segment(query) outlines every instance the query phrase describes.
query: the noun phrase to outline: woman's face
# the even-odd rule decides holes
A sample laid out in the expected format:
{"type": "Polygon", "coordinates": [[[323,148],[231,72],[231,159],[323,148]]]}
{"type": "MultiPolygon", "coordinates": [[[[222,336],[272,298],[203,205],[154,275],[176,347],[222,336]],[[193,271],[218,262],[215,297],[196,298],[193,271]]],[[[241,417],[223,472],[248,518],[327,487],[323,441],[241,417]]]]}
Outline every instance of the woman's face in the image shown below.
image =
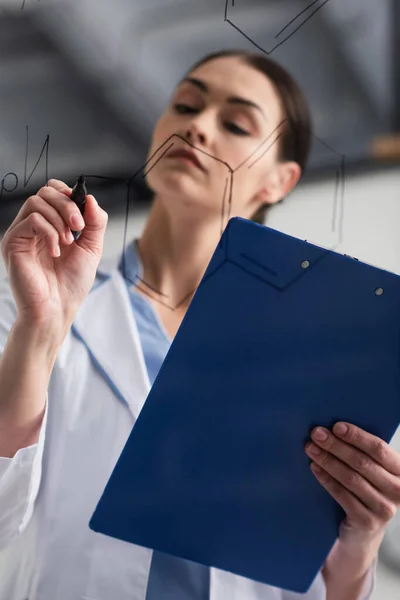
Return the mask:
{"type": "Polygon", "coordinates": [[[187,79],[179,83],[169,105],[159,119],[154,130],[148,158],[155,153],[148,165],[147,183],[158,198],[168,206],[173,202],[173,210],[186,210],[188,206],[199,211],[206,211],[211,216],[220,216],[225,194],[228,201],[230,169],[235,171],[233,175],[231,216],[242,216],[248,219],[261,204],[278,202],[295,184],[300,176],[300,167],[295,163],[279,163],[278,158],[278,143],[274,143],[280,132],[279,124],[283,121],[284,117],[279,97],[271,81],[262,73],[244,63],[240,57],[223,57],[211,61],[192,71],[187,79]],[[193,151],[203,168],[194,165],[191,160],[167,155],[179,149],[193,151]],[[173,144],[168,153],[155,164],[160,157],[173,144]]]}

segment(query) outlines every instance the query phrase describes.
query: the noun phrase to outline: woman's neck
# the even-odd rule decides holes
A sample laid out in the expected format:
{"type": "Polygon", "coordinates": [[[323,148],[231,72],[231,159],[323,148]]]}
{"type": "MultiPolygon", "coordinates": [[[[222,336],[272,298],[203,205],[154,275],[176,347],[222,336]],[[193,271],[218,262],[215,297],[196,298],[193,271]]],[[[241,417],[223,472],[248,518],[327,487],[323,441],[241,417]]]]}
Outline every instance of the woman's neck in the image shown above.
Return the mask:
{"type": "Polygon", "coordinates": [[[220,238],[221,232],[221,226],[220,219],[215,218],[214,221],[202,219],[200,215],[193,215],[194,210],[188,209],[192,214],[186,218],[179,219],[169,213],[160,201],[155,200],[149,215],[144,231],[138,243],[138,249],[143,268],[143,285],[149,289],[152,295],[171,307],[181,306],[183,308],[188,305],[200,282],[220,238]]]}

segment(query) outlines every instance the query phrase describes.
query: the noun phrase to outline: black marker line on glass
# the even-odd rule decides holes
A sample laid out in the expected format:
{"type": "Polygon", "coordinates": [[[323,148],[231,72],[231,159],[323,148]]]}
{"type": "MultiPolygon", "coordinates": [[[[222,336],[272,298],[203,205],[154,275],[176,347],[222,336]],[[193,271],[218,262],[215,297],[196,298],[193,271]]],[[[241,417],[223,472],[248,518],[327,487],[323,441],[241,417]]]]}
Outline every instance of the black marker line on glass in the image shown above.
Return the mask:
{"type": "MultiPolygon", "coordinates": [[[[87,191],[83,175],[79,176],[75,185],[72,190],[70,199],[76,203],[79,209],[82,216],[84,216],[84,208],[86,201],[87,191]]],[[[75,241],[78,240],[82,232],[83,231],[71,231],[75,241]]]]}

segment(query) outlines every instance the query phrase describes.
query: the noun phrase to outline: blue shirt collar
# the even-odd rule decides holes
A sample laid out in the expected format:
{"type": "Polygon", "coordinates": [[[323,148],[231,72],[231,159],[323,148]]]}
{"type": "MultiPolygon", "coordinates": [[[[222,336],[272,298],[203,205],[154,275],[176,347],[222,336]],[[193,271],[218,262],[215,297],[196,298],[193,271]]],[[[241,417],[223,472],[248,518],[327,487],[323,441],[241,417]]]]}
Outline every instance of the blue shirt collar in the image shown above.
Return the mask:
{"type": "Polygon", "coordinates": [[[124,252],[121,256],[118,266],[118,268],[126,281],[133,285],[137,283],[138,279],[142,278],[143,274],[143,267],[138,253],[137,246],[137,239],[133,239],[126,247],[124,252]]]}

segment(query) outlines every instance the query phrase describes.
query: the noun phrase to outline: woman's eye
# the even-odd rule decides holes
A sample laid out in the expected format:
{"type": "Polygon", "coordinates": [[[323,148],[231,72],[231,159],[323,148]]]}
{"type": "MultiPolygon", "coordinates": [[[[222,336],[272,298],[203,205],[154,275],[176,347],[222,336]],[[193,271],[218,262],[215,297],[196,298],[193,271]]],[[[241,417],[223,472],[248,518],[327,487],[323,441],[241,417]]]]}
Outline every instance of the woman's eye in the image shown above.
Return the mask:
{"type": "Polygon", "coordinates": [[[188,105],[179,103],[180,104],[175,104],[174,107],[175,111],[181,114],[189,113],[193,113],[197,112],[197,109],[188,105]]]}
{"type": "Polygon", "coordinates": [[[226,123],[226,125],[227,129],[236,134],[239,135],[247,136],[251,134],[247,131],[241,128],[235,124],[233,123],[226,123]]]}

